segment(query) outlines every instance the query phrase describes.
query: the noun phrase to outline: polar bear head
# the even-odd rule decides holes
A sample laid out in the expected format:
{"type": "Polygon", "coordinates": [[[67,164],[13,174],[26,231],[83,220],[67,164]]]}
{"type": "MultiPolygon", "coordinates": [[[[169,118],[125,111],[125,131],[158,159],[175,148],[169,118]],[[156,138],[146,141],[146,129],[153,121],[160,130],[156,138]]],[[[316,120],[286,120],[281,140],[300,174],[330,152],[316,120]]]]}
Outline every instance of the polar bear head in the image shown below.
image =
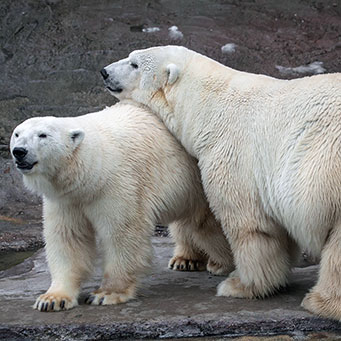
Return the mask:
{"type": "Polygon", "coordinates": [[[34,175],[42,175],[46,178],[50,178],[54,177],[62,165],[64,160],[71,157],[76,149],[82,141],[84,137],[84,131],[81,129],[70,128],[67,119],[63,119],[54,117],[37,117],[26,120],[15,128],[12,135],[10,143],[10,148],[11,154],[15,162],[17,169],[26,177],[30,177],[34,175]]]}
{"type": "Polygon", "coordinates": [[[174,83],[179,79],[185,67],[189,49],[179,46],[162,46],[141,50],[133,51],[127,58],[111,64],[102,69],[101,73],[104,79],[105,85],[112,94],[119,99],[133,99],[143,103],[147,102],[158,90],[174,83]]]}

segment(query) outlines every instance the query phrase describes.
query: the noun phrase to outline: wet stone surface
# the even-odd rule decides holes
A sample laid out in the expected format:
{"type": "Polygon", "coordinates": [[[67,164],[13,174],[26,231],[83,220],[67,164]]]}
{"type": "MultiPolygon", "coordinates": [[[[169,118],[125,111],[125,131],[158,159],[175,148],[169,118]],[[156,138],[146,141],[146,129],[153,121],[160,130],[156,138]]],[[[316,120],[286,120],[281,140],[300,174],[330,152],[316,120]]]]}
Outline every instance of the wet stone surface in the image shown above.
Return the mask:
{"type": "Polygon", "coordinates": [[[289,287],[275,296],[262,300],[247,300],[215,297],[216,287],[225,277],[213,276],[206,272],[176,272],[167,269],[167,263],[172,253],[172,244],[168,237],[154,237],[153,241],[155,256],[152,271],[144,280],[136,299],[126,303],[113,306],[89,306],[84,303],[86,295],[100,284],[101,273],[98,266],[95,276],[84,284],[78,307],[67,311],[52,313],[39,312],[31,308],[35,299],[48,288],[50,281],[43,250],[39,251],[31,258],[25,261],[26,266],[22,267],[18,266],[7,271],[7,276],[0,279],[0,337],[19,339],[23,337],[45,339],[49,337],[56,339],[70,340],[79,338],[100,340],[116,338],[161,338],[216,336],[268,335],[274,334],[303,335],[314,332],[341,332],[341,324],[330,320],[320,319],[303,310],[299,304],[308,290],[313,284],[317,275],[317,266],[293,269],[289,287]]]}

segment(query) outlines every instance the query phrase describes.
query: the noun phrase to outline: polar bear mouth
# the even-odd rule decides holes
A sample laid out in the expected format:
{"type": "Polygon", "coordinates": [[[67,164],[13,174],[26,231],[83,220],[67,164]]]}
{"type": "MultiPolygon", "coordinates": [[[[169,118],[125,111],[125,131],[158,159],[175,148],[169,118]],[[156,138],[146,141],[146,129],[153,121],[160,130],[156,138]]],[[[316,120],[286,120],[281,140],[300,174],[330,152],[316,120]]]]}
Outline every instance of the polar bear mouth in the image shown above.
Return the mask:
{"type": "Polygon", "coordinates": [[[17,168],[21,170],[30,170],[38,163],[37,161],[32,163],[24,162],[18,162],[17,160],[16,164],[17,168]]]}
{"type": "Polygon", "coordinates": [[[108,89],[112,92],[116,93],[120,93],[124,90],[123,89],[118,87],[119,88],[114,88],[116,89],[109,87],[111,86],[107,86],[107,90],[108,89]]]}

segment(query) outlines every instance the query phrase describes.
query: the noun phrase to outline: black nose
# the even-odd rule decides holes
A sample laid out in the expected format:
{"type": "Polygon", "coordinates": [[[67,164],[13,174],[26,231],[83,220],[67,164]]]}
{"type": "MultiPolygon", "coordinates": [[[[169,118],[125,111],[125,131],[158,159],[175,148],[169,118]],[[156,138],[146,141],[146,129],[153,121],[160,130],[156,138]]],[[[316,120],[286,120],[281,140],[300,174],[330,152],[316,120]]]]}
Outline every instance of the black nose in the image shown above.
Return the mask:
{"type": "Polygon", "coordinates": [[[104,67],[100,72],[102,76],[104,79],[105,81],[109,76],[106,70],[105,69],[104,67]]]}
{"type": "Polygon", "coordinates": [[[27,150],[25,148],[17,147],[13,149],[13,152],[12,152],[16,159],[21,160],[26,156],[27,152],[27,150]]]}

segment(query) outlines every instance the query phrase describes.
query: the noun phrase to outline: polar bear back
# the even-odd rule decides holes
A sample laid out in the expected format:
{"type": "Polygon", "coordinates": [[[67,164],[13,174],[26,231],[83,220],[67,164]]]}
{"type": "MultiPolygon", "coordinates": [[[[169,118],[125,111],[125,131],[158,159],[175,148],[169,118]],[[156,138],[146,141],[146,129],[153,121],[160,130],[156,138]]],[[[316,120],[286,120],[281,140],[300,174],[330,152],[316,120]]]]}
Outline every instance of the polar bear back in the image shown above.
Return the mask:
{"type": "Polygon", "coordinates": [[[62,156],[53,161],[54,165],[52,175],[48,170],[43,174],[33,174],[24,176],[24,181],[28,187],[51,200],[64,204],[90,205],[96,211],[97,202],[119,204],[118,210],[134,209],[154,215],[150,219],[167,224],[175,219],[187,214],[189,210],[206,208],[207,204],[202,189],[196,160],[188,155],[175,138],[171,135],[158,118],[147,110],[137,105],[119,103],[101,111],[73,118],[61,118],[49,117],[35,118],[23,123],[23,129],[25,125],[32,127],[41,126],[48,130],[53,131],[55,148],[68,150],[65,142],[70,131],[84,131],[84,139],[72,154],[62,156]],[[121,199],[115,201],[115,196],[121,199]]]}
{"type": "Polygon", "coordinates": [[[107,179],[104,183],[115,182],[115,192],[121,187],[123,192],[140,199],[141,203],[145,201],[163,210],[156,214],[162,216],[162,222],[171,221],[171,216],[185,210],[189,207],[206,205],[202,189],[196,160],[188,155],[183,148],[169,132],[158,118],[144,108],[122,103],[106,109],[100,112],[84,116],[84,121],[90,132],[96,131],[101,135],[97,137],[99,145],[97,152],[102,155],[102,172],[105,171],[107,179]],[[131,191],[126,191],[129,186],[131,191]],[[173,212],[168,212],[170,207],[173,212]]]}

